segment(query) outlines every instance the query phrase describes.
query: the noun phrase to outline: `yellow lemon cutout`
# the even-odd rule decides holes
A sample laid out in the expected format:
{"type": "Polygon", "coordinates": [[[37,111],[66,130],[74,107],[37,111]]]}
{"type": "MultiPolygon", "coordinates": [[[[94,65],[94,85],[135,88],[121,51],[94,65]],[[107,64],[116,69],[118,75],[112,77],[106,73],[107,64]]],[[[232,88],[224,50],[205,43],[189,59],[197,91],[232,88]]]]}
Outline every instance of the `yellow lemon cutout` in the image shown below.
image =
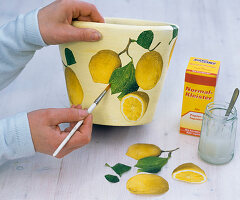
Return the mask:
{"type": "Polygon", "coordinates": [[[153,144],[140,143],[136,143],[128,147],[128,149],[126,153],[126,155],[134,159],[139,160],[146,157],[153,156],[159,156],[161,153],[161,149],[157,146],[153,144]]]}
{"type": "Polygon", "coordinates": [[[132,193],[137,194],[162,194],[168,191],[169,189],[169,185],[167,181],[163,178],[160,176],[152,174],[139,174],[134,176],[128,180],[126,186],[128,190],[132,193]]]}
{"type": "Polygon", "coordinates": [[[98,52],[93,56],[92,57],[89,63],[89,70],[91,75],[94,82],[98,83],[102,83],[106,84],[108,83],[113,71],[117,68],[121,66],[121,61],[117,53],[111,50],[102,50],[98,52]]]}
{"type": "Polygon", "coordinates": [[[140,87],[144,90],[149,90],[153,88],[158,82],[161,76],[163,66],[163,62],[162,57],[159,52],[153,51],[149,51],[151,52],[144,53],[143,55],[139,60],[136,67],[136,71],[135,74],[136,80],[139,86],[140,87]]]}
{"type": "Polygon", "coordinates": [[[205,173],[201,168],[196,165],[192,163],[186,163],[179,166],[173,171],[172,176],[174,179],[186,182],[193,183],[203,183],[207,181],[207,178],[205,173]]]}
{"type": "Polygon", "coordinates": [[[130,93],[126,95],[121,99],[120,106],[121,112],[124,117],[127,121],[134,122],[135,122],[142,118],[144,115],[147,109],[149,101],[149,96],[145,92],[137,91],[136,92],[130,93]]]}
{"type": "Polygon", "coordinates": [[[65,70],[65,77],[67,88],[69,99],[71,104],[78,105],[76,104],[81,104],[83,100],[84,95],[82,87],[77,77],[74,72],[70,67],[66,67],[65,70]]]}

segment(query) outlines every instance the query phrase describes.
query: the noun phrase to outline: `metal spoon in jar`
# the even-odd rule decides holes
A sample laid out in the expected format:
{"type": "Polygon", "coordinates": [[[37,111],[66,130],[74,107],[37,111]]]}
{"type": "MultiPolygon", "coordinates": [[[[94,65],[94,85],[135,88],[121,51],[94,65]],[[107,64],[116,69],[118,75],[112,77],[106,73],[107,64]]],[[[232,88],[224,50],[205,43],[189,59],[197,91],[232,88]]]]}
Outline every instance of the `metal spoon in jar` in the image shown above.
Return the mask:
{"type": "Polygon", "coordinates": [[[239,94],[239,90],[237,87],[234,91],[230,102],[226,112],[225,115],[225,117],[228,117],[230,114],[232,110],[232,109],[234,106],[239,94]]]}
{"type": "Polygon", "coordinates": [[[223,132],[223,131],[226,125],[226,122],[234,106],[239,94],[239,90],[240,89],[236,88],[233,93],[231,100],[224,116],[224,119],[222,124],[220,125],[219,125],[217,133],[218,132],[224,133],[223,132]]]}

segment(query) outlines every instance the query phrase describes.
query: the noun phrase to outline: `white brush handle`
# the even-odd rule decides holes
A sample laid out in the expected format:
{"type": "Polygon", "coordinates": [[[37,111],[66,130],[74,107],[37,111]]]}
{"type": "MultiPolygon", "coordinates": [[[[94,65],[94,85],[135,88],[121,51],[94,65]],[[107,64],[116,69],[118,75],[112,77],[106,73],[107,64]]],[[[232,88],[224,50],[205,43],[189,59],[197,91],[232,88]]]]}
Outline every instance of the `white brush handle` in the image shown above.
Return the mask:
{"type": "Polygon", "coordinates": [[[88,113],[91,113],[93,111],[97,104],[95,103],[93,103],[88,109],[88,113]]]}
{"type": "MultiPolygon", "coordinates": [[[[70,139],[79,127],[82,125],[83,121],[84,120],[82,120],[78,122],[71,131],[68,135],[62,142],[59,146],[55,151],[53,154],[54,157],[57,155],[66,144],[70,139]]],[[[94,109],[96,107],[96,103],[93,103],[88,109],[88,113],[91,113],[94,109]]]]}

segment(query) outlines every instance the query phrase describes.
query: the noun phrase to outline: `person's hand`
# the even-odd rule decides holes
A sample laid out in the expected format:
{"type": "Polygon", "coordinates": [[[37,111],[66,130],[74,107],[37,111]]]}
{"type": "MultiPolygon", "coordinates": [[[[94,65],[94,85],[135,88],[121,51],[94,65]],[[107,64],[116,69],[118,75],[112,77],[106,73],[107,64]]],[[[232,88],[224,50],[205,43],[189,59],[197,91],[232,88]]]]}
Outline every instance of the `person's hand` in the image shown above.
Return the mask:
{"type": "Polygon", "coordinates": [[[39,26],[40,32],[43,39],[46,44],[59,44],[68,42],[79,41],[96,41],[101,39],[101,34],[97,31],[93,29],[83,28],[76,28],[71,25],[73,19],[76,19],[80,21],[88,21],[99,22],[101,23],[105,21],[94,5],[89,3],[83,2],[76,0],[58,0],[39,10],[38,16],[39,26]]]}
{"type": "Polygon", "coordinates": [[[56,157],[61,158],[72,151],[85,145],[89,143],[91,139],[92,125],[92,115],[88,114],[86,110],[82,110],[80,105],[76,106],[72,106],[72,108],[58,108],[37,110],[29,113],[28,114],[30,129],[34,146],[36,152],[40,152],[46,154],[52,155],[54,152],[69,133],[78,121],[84,119],[82,126],[78,129],[68,142],[58,154],[56,157]],[[58,125],[62,123],[67,123],[70,122],[70,126],[63,131],[61,131],[58,125]]]}

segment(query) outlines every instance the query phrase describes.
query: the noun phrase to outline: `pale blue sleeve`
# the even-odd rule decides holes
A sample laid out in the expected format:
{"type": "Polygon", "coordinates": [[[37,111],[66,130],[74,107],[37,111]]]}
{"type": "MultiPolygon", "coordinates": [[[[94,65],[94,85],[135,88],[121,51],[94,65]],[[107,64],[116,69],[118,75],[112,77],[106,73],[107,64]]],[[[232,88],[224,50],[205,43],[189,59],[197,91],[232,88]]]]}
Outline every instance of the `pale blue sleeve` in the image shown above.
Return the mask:
{"type": "Polygon", "coordinates": [[[28,113],[20,113],[12,117],[0,120],[0,165],[9,160],[30,156],[34,155],[35,152],[34,147],[32,140],[28,121],[27,114],[28,113]]]}
{"type": "Polygon", "coordinates": [[[16,20],[10,22],[0,27],[0,89],[5,87],[14,80],[33,56],[36,50],[41,48],[46,45],[42,39],[39,29],[38,23],[38,19],[37,17],[39,8],[35,10],[30,12],[25,15],[21,15],[16,18],[16,20]]]}
{"type": "MultiPolygon", "coordinates": [[[[0,89],[5,87],[14,80],[33,56],[35,51],[46,45],[43,40],[40,33],[38,23],[38,19],[37,17],[39,8],[24,15],[21,15],[14,20],[0,27],[0,89]]],[[[27,114],[28,113],[20,113],[12,117],[0,120],[0,165],[8,160],[10,160],[33,155],[35,152],[34,147],[31,136],[27,114]]]]}

